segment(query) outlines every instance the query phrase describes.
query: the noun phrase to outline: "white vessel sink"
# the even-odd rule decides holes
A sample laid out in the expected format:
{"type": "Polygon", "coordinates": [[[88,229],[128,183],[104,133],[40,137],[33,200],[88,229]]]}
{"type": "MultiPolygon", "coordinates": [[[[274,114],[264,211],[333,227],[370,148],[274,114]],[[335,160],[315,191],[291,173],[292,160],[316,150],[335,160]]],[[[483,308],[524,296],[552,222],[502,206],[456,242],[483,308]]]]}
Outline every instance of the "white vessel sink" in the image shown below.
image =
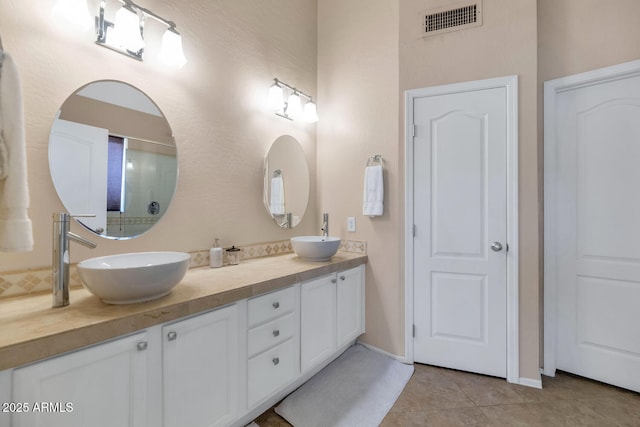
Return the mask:
{"type": "Polygon", "coordinates": [[[140,252],[92,258],[79,263],[77,269],[83,285],[92,293],[106,303],[113,304],[128,304],[152,300],[168,294],[183,278],[188,270],[190,254],[181,252],[140,252]]]}
{"type": "Polygon", "coordinates": [[[292,247],[295,253],[302,259],[306,261],[328,261],[337,251],[341,242],[340,238],[334,237],[312,236],[299,236],[291,238],[292,247]]]}

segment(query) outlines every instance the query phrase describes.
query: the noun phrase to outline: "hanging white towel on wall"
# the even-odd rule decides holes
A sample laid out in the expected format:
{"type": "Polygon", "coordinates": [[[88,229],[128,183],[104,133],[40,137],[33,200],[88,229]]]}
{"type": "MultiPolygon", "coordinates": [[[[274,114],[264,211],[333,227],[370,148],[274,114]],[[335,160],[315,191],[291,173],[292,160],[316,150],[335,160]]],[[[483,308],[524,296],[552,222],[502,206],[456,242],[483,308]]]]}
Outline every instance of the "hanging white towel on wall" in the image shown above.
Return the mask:
{"type": "Polygon", "coordinates": [[[6,157],[3,164],[5,178],[0,181],[0,251],[11,252],[31,251],[33,246],[32,223],[28,216],[29,198],[24,125],[23,120],[23,106],[21,85],[16,65],[10,54],[5,51],[0,78],[0,136],[3,141],[6,157]]]}
{"type": "Polygon", "coordinates": [[[284,182],[282,176],[272,178],[271,183],[270,211],[272,215],[284,215],[285,213],[284,182]]]}
{"type": "Polygon", "coordinates": [[[365,170],[363,200],[363,215],[369,216],[371,217],[383,215],[384,190],[383,169],[382,165],[376,165],[374,166],[367,166],[365,170]]]}

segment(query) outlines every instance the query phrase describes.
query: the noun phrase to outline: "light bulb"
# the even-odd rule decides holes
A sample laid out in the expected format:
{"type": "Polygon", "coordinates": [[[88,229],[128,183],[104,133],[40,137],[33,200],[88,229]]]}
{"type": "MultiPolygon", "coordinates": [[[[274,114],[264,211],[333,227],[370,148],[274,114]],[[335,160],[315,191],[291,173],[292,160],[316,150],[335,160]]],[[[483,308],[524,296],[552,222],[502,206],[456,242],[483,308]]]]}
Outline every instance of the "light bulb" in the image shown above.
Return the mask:
{"type": "Polygon", "coordinates": [[[123,6],[117,11],[115,16],[113,32],[110,39],[116,46],[133,52],[139,52],[145,45],[144,39],[143,41],[140,28],[140,20],[137,13],[123,6]]]}
{"type": "Polygon", "coordinates": [[[283,88],[276,83],[274,83],[269,89],[268,102],[270,107],[273,111],[280,112],[284,109],[285,106],[284,101],[284,97],[283,88]]]}
{"type": "Polygon", "coordinates": [[[290,95],[287,102],[286,115],[293,119],[298,118],[302,113],[302,108],[300,96],[295,92],[290,95]]]}
{"type": "Polygon", "coordinates": [[[89,30],[92,26],[93,20],[89,12],[86,0],[58,0],[53,10],[53,14],[55,17],[64,21],[83,31],[89,30]]]}
{"type": "Polygon", "coordinates": [[[163,35],[162,40],[162,46],[160,56],[160,60],[165,64],[177,68],[181,68],[187,61],[184,55],[182,45],[182,38],[178,33],[168,28],[163,35]]]}
{"type": "Polygon", "coordinates": [[[319,119],[317,113],[317,111],[316,104],[310,100],[310,101],[305,104],[304,109],[303,117],[306,122],[310,123],[314,123],[318,121],[319,119]]]}

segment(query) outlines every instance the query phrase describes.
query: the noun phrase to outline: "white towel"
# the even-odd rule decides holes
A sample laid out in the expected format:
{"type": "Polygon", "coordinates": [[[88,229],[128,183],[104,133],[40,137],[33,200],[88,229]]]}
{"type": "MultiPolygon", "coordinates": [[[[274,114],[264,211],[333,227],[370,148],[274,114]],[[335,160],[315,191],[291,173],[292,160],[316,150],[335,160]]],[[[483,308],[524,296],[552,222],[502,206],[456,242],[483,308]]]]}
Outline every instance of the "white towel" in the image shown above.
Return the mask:
{"type": "Polygon", "coordinates": [[[384,188],[383,175],[383,167],[380,165],[366,167],[364,179],[363,206],[363,214],[371,217],[383,215],[384,188]]]}
{"type": "Polygon", "coordinates": [[[0,251],[8,252],[31,251],[33,246],[32,223],[28,216],[29,198],[24,125],[23,120],[23,106],[21,85],[16,65],[11,56],[5,52],[0,77],[0,134],[4,141],[7,157],[5,164],[7,168],[6,178],[0,181],[0,251]]]}
{"type": "Polygon", "coordinates": [[[285,213],[284,182],[282,176],[272,178],[271,182],[270,205],[270,211],[272,215],[284,215],[285,213]]]}

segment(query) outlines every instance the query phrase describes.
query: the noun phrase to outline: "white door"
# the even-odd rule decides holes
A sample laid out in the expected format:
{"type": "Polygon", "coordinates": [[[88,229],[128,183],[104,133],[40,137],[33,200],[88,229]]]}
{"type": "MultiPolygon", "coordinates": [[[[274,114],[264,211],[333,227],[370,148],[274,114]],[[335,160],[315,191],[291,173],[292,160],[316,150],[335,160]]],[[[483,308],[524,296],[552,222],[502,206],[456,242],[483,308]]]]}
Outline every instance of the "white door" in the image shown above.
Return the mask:
{"type": "Polygon", "coordinates": [[[106,230],[108,154],[108,130],[56,118],[52,126],[49,149],[49,162],[52,179],[55,187],[67,210],[73,214],[95,214],[96,218],[82,218],[81,222],[92,230],[106,230]]]}
{"type": "Polygon", "coordinates": [[[555,233],[546,241],[556,249],[547,249],[554,255],[556,296],[556,368],[640,392],[640,192],[640,63],[634,76],[612,77],[604,73],[598,80],[556,93],[554,105],[555,115],[549,137],[554,143],[546,148],[555,158],[555,165],[546,164],[545,169],[556,177],[548,186],[554,195],[547,207],[554,218],[549,220],[549,227],[555,220],[555,233]]]}
{"type": "Polygon", "coordinates": [[[507,167],[507,90],[504,86],[414,98],[413,108],[414,135],[413,194],[415,234],[413,255],[414,305],[414,360],[418,362],[502,377],[507,375],[507,167]]]}

